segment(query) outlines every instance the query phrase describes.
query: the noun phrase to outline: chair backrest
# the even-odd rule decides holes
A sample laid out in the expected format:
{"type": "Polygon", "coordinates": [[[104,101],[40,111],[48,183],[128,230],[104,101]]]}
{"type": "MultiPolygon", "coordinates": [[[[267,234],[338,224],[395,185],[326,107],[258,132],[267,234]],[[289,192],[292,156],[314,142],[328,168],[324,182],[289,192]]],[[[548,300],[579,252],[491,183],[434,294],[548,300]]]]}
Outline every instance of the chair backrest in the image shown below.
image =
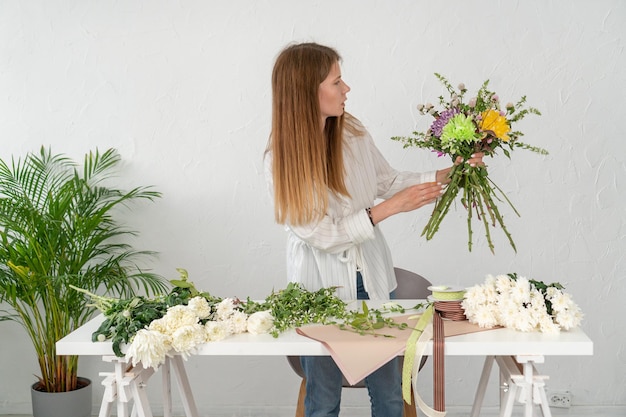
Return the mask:
{"type": "Polygon", "coordinates": [[[395,267],[394,270],[398,286],[395,291],[395,297],[398,299],[426,299],[432,292],[427,288],[432,285],[427,279],[416,273],[400,268],[395,267]]]}

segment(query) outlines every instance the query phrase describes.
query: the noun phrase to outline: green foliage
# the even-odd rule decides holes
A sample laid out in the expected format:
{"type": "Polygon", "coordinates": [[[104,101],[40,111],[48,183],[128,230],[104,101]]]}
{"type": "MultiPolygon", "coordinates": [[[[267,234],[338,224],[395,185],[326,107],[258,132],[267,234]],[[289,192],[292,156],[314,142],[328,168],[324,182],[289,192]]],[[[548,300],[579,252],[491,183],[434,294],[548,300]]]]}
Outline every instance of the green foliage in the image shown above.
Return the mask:
{"type": "Polygon", "coordinates": [[[132,298],[139,290],[149,293],[158,293],[166,287],[159,276],[141,270],[137,263],[153,253],[134,250],[126,239],[137,234],[133,231],[121,225],[116,217],[134,201],[156,199],[161,195],[147,187],[138,187],[126,192],[109,185],[120,160],[119,155],[113,148],[101,153],[97,150],[85,155],[82,171],[70,158],[42,147],[38,153],[28,153],[24,159],[0,160],[0,300],[11,308],[0,312],[0,320],[15,321],[25,329],[33,344],[40,367],[40,383],[47,392],[69,391],[76,388],[77,372],[77,356],[56,356],[56,342],[88,321],[95,310],[80,293],[67,289],[72,285],[93,292],[97,291],[132,298]]]}
{"type": "Polygon", "coordinates": [[[312,323],[325,324],[332,322],[335,318],[343,318],[346,311],[346,303],[334,295],[336,287],[324,288],[317,291],[309,291],[303,288],[301,284],[290,282],[286,288],[273,293],[266,297],[265,302],[256,306],[256,311],[270,310],[274,319],[274,328],[271,334],[275,336],[288,329],[312,323]]]}
{"type": "MultiPolygon", "coordinates": [[[[406,323],[399,323],[384,315],[388,313],[404,313],[406,309],[394,302],[385,303],[381,309],[370,309],[363,300],[361,310],[348,310],[346,303],[335,295],[336,287],[323,288],[316,291],[308,291],[299,283],[290,282],[285,289],[273,292],[262,301],[255,301],[248,298],[244,301],[237,299],[233,300],[236,309],[249,315],[256,312],[269,310],[274,320],[270,334],[277,338],[284,331],[309,324],[336,324],[342,329],[356,332],[362,335],[368,334],[378,336],[393,337],[379,332],[386,327],[407,328],[406,323]]],[[[92,301],[90,305],[99,309],[106,318],[92,336],[92,342],[111,340],[114,353],[118,356],[123,356],[122,345],[131,343],[135,334],[140,330],[149,326],[152,321],[162,318],[170,307],[189,304],[190,299],[198,296],[205,298],[213,312],[223,299],[206,292],[199,292],[188,278],[187,271],[179,268],[180,279],[169,280],[173,287],[167,295],[161,295],[151,298],[137,296],[127,299],[118,299],[97,295],[77,287],[72,288],[89,296],[92,301]]],[[[419,304],[410,309],[417,310],[426,307],[426,304],[419,304]]],[[[214,318],[210,317],[201,321],[203,324],[214,318]]]]}
{"type": "Polygon", "coordinates": [[[129,344],[136,333],[147,326],[154,320],[161,318],[166,314],[169,307],[180,305],[187,305],[191,299],[197,296],[204,297],[212,308],[223,300],[204,292],[199,292],[188,278],[188,272],[183,269],[178,269],[181,279],[169,280],[173,287],[167,295],[157,295],[151,298],[143,296],[136,296],[129,298],[115,298],[96,295],[84,289],[72,286],[73,289],[88,295],[93,303],[88,305],[99,309],[106,318],[98,329],[92,334],[92,342],[111,340],[114,353],[120,357],[124,356],[122,352],[122,344],[129,344]]]}

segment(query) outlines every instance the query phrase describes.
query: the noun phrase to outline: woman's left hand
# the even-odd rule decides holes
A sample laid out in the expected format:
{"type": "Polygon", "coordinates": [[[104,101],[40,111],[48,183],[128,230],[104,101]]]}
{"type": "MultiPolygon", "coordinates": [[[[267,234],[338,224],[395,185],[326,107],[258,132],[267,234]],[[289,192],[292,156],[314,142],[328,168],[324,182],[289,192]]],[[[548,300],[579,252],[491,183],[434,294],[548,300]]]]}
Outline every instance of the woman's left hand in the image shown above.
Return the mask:
{"type": "MultiPolygon", "coordinates": [[[[484,153],[480,152],[473,154],[472,155],[466,162],[468,164],[472,167],[479,166],[485,166],[484,162],[483,161],[484,153]]],[[[459,165],[459,164],[463,163],[463,159],[460,155],[455,161],[455,165],[459,165]]]]}

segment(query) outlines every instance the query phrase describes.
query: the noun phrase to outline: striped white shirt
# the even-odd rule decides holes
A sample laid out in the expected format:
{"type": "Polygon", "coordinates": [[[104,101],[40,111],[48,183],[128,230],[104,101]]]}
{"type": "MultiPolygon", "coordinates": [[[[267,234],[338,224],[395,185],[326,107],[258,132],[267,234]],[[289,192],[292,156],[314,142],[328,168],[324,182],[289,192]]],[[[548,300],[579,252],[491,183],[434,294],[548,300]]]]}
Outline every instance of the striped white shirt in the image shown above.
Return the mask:
{"type": "MultiPolygon", "coordinates": [[[[324,287],[338,286],[336,295],[345,300],[356,300],[356,271],[361,271],[365,288],[371,299],[389,299],[389,293],[397,287],[393,267],[393,262],[389,248],[379,227],[373,227],[365,209],[372,206],[377,198],[386,199],[405,188],[419,183],[435,181],[436,171],[424,173],[404,172],[397,171],[390,166],[378,149],[369,133],[363,129],[364,135],[356,136],[344,129],[344,161],[347,189],[351,197],[337,196],[331,193],[327,212],[323,219],[317,223],[300,226],[287,226],[287,272],[289,281],[302,283],[305,288],[313,292],[324,287]]],[[[267,157],[265,163],[266,178],[272,191],[271,157],[267,157]]]]}

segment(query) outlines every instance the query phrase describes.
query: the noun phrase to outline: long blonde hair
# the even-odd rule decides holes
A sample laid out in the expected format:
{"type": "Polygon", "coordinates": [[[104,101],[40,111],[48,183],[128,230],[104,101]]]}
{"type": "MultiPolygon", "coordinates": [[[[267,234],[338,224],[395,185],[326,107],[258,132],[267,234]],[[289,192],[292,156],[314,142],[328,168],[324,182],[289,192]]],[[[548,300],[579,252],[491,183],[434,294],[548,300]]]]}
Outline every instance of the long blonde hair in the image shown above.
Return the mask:
{"type": "MultiPolygon", "coordinates": [[[[337,117],[328,117],[323,128],[320,123],[322,117],[319,104],[318,89],[329,73],[333,65],[342,59],[334,49],[314,43],[303,43],[289,46],[281,52],[275,63],[272,75],[272,130],[266,153],[271,151],[276,221],[282,224],[303,225],[319,220],[325,215],[328,206],[329,192],[349,196],[344,179],[343,153],[342,144],[345,115],[337,117]]],[[[353,123],[346,123],[352,127],[353,123]]]]}

